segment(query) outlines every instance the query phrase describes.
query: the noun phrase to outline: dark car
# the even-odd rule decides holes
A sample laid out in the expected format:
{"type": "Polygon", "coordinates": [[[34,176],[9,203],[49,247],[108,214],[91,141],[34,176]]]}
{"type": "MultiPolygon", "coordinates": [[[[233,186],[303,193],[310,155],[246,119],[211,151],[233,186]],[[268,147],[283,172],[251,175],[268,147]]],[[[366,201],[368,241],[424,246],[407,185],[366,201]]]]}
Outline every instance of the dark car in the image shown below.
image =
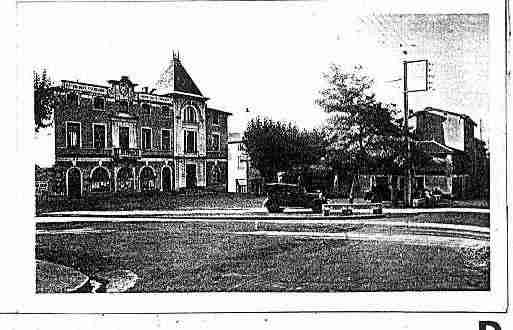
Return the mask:
{"type": "Polygon", "coordinates": [[[264,189],[267,197],[264,201],[263,206],[271,213],[281,212],[286,207],[298,207],[311,208],[315,213],[320,213],[322,209],[322,205],[327,203],[327,200],[321,192],[308,192],[302,187],[296,184],[276,183],[270,183],[265,185],[264,189]]]}

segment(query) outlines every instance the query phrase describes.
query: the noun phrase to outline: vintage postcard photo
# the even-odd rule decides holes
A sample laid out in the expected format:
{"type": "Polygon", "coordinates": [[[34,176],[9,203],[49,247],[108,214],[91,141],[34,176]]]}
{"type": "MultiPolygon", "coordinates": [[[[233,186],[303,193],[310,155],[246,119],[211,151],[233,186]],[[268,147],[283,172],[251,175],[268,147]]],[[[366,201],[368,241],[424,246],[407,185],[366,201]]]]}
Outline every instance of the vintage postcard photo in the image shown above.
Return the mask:
{"type": "Polygon", "coordinates": [[[330,1],[296,2],[176,2],[123,3],[23,2],[18,3],[20,108],[34,109],[26,130],[31,135],[32,193],[29,201],[33,206],[32,287],[35,303],[45,311],[123,312],[304,310],[437,311],[497,311],[505,308],[506,240],[504,149],[504,78],[501,73],[505,42],[492,43],[491,35],[504,27],[504,14],[500,8],[423,10],[397,6],[387,11],[330,1]],[[172,301],[168,308],[157,302],[172,301]],[[128,306],[119,301],[139,301],[128,306]]]}

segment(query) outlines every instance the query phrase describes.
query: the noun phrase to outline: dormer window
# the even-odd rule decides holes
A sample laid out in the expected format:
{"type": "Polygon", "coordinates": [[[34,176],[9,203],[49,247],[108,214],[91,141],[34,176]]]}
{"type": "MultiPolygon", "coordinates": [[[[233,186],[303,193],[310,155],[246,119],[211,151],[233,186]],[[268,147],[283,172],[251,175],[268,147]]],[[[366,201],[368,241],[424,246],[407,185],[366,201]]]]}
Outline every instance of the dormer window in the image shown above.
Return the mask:
{"type": "Polygon", "coordinates": [[[191,106],[190,106],[185,109],[184,118],[184,122],[189,123],[196,123],[197,121],[196,113],[195,109],[191,106]]]}

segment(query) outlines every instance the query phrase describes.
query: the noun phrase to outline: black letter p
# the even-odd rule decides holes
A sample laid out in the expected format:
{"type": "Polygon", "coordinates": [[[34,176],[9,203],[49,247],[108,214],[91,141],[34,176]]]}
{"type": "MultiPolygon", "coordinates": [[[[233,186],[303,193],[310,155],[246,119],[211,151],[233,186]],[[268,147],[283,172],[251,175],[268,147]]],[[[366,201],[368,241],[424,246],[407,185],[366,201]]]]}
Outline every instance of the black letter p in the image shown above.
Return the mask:
{"type": "Polygon", "coordinates": [[[490,330],[486,328],[490,327],[493,328],[495,330],[501,330],[501,328],[499,324],[497,322],[493,321],[479,321],[479,330],[490,330]]]}

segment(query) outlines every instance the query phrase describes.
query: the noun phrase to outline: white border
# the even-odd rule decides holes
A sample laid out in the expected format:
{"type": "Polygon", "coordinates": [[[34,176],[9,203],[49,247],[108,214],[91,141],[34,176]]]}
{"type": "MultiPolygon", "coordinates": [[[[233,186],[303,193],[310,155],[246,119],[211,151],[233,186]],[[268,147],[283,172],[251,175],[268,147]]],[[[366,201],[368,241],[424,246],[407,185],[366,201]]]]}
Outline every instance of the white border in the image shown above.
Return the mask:
{"type": "MultiPolygon", "coordinates": [[[[158,312],[242,311],[263,312],[286,310],[307,311],[321,310],[328,311],[354,310],[365,311],[383,310],[436,311],[472,311],[495,312],[504,310],[506,301],[505,271],[506,257],[505,207],[506,199],[505,131],[504,122],[506,115],[504,108],[504,65],[503,61],[504,11],[503,2],[461,1],[435,1],[421,3],[408,1],[386,2],[373,2],[374,8],[365,7],[365,10],[376,9],[385,12],[404,13],[419,12],[419,5],[423,6],[421,11],[425,13],[478,13],[491,12],[490,21],[490,103],[491,114],[498,120],[491,120],[495,134],[491,135],[492,157],[491,235],[492,268],[490,292],[450,292],[354,293],[290,294],[251,293],[231,294],[204,293],[186,294],[118,294],[88,295],[81,294],[59,295],[34,295],[34,224],[30,221],[7,221],[3,231],[13,238],[9,242],[9,251],[17,251],[12,257],[6,256],[3,269],[17,269],[12,274],[6,273],[2,279],[2,295],[10,299],[0,299],[0,310],[14,312],[94,312],[98,313],[121,312],[153,313],[158,312]],[[32,260],[24,260],[28,256],[32,256],[32,260]],[[19,245],[13,240],[20,240],[19,245]]],[[[31,106],[30,92],[21,82],[32,77],[26,77],[24,63],[18,63],[17,143],[16,148],[18,161],[14,164],[21,173],[33,173],[33,164],[27,161],[30,157],[30,151],[35,148],[31,124],[32,118],[30,112],[21,110],[31,106]]],[[[18,207],[28,201],[26,195],[10,192],[17,201],[13,203],[10,210],[20,218],[33,219],[33,207],[18,207]]],[[[33,175],[25,175],[14,181],[6,180],[5,185],[30,187],[33,175]]],[[[432,321],[432,317],[419,322],[432,321]]],[[[474,321],[471,326],[477,327],[474,321]]]]}

